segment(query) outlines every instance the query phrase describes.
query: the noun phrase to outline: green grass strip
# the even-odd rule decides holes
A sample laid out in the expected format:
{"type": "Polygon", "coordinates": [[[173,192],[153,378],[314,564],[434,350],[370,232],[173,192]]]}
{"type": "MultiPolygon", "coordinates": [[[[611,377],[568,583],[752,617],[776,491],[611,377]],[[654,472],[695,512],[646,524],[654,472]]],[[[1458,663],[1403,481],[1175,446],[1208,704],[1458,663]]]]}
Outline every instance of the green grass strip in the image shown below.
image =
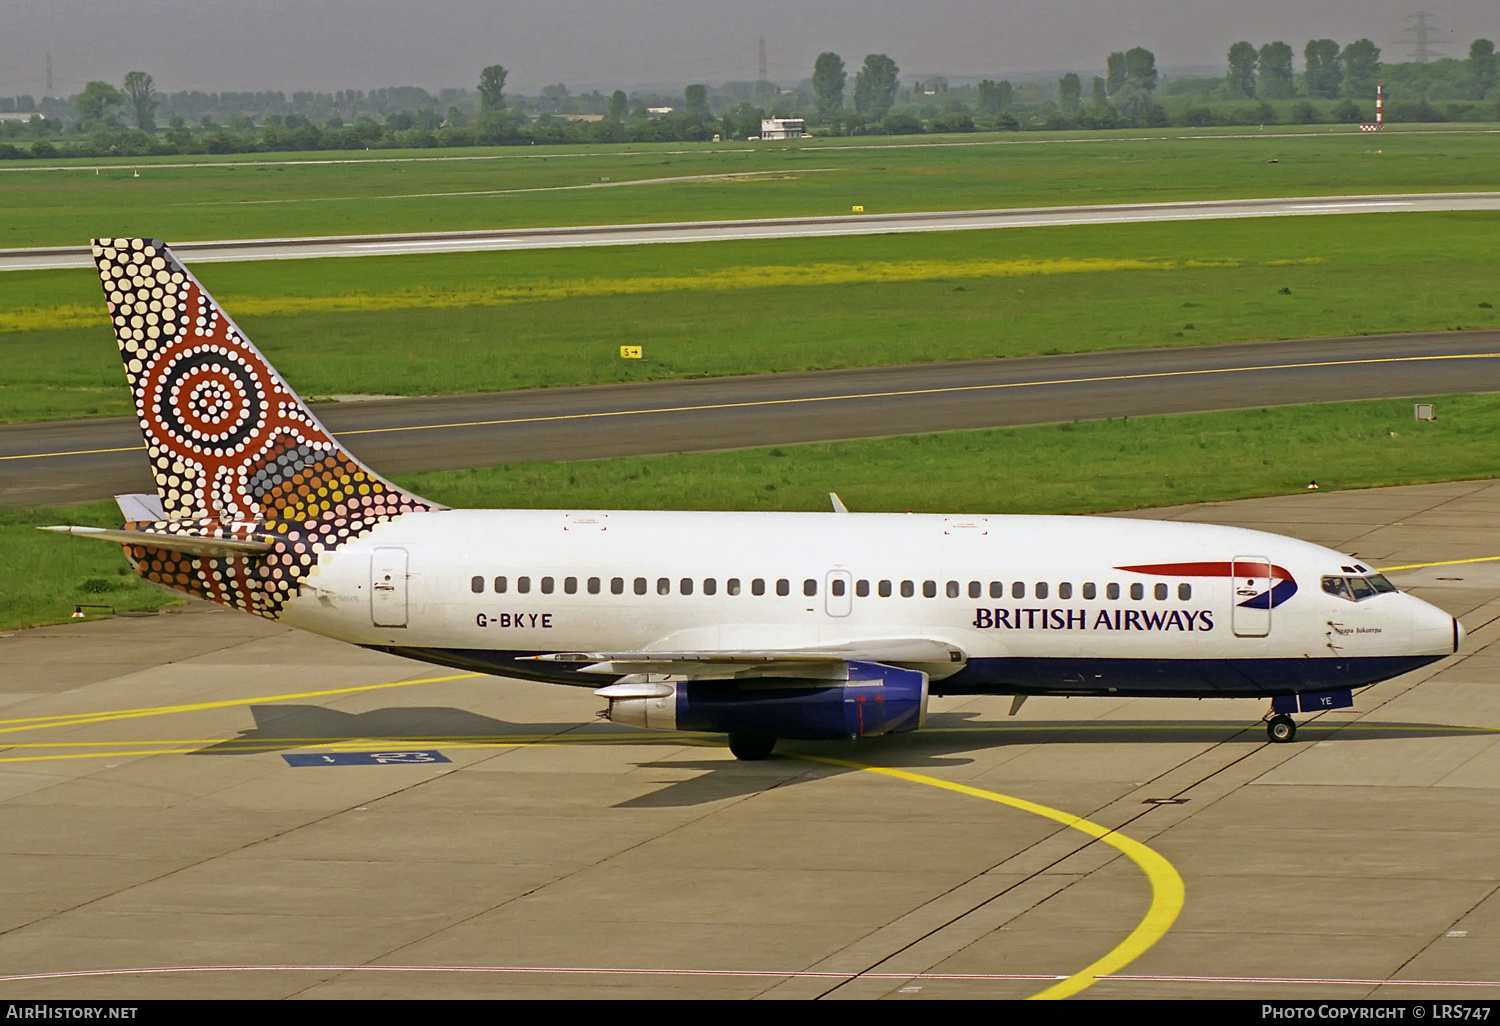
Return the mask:
{"type": "MultiPolygon", "coordinates": [[[[428,395],[590,383],[776,372],[1273,339],[1500,326],[1500,214],[1484,212],[1284,218],[566,250],[204,265],[195,270],[300,394],[428,395]],[[621,360],[620,346],[643,346],[644,360],[621,360]]],[[[91,270],[0,274],[0,325],[55,327],[0,332],[0,422],[130,413],[118,353],[91,270]]]]}

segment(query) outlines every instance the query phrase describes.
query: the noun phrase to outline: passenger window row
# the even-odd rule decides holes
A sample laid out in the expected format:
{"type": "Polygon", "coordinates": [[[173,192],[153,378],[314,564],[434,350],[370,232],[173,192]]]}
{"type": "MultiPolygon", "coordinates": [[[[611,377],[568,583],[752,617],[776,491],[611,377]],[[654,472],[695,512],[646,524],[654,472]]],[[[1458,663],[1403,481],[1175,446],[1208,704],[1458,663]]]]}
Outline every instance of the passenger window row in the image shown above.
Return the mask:
{"type": "MultiPolygon", "coordinates": [[[[1000,599],[1008,597],[1003,581],[989,581],[987,589],[981,581],[968,581],[966,590],[957,580],[949,580],[943,590],[947,598],[958,599],[966,592],[968,598],[1000,599]]],[[[492,579],[493,593],[506,594],[514,587],[514,593],[525,594],[532,592],[533,580],[530,576],[515,577],[497,576],[492,579]]],[[[633,594],[645,595],[654,590],[657,595],[671,595],[674,591],[672,578],[660,577],[653,583],[646,577],[635,577],[632,583],[633,594]]],[[[1048,582],[1036,582],[1031,589],[1032,596],[1038,600],[1051,597],[1052,589],[1048,582]]],[[[684,577],[676,582],[676,593],[682,595],[695,594],[695,579],[684,577]]],[[[1073,583],[1061,582],[1056,585],[1056,599],[1067,601],[1074,597],[1073,583]]],[[[1010,585],[1009,598],[1027,599],[1028,585],[1017,580],[1010,585]]],[[[552,594],[556,589],[556,579],[546,575],[536,582],[541,594],[552,594]]],[[[718,595],[718,582],[715,577],[701,580],[701,593],[706,596],[718,595]]],[[[882,599],[893,596],[893,581],[880,579],[874,589],[882,599]]],[[[915,597],[917,585],[913,580],[899,581],[899,595],[904,598],[915,597]]],[[[724,594],[734,596],[741,594],[742,582],[738,577],[724,581],[724,594]]],[[[562,593],[573,595],[579,591],[579,577],[565,577],[562,582],[562,593]]],[[[863,598],[871,595],[871,581],[860,579],[854,583],[854,595],[863,598]]],[[[603,580],[598,577],[589,577],[585,585],[588,595],[602,594],[603,580]]],[[[626,578],[614,577],[609,580],[609,594],[625,594],[626,578]]],[[[921,582],[921,591],[924,598],[937,598],[938,585],[935,580],[921,582]]],[[[1094,600],[1098,596],[1096,583],[1086,582],[1080,588],[1081,599],[1094,600]]],[[[750,593],[758,597],[766,593],[766,579],[755,578],[750,581],[750,593]]],[[[1170,592],[1168,584],[1156,583],[1152,589],[1154,600],[1166,601],[1170,592]]],[[[791,582],[784,578],[775,581],[775,595],[786,597],[791,594],[791,582]]],[[[802,582],[802,596],[817,596],[818,580],[809,578],[802,582]]],[[[471,578],[471,591],[476,594],[485,593],[488,580],[481,575],[471,578]]],[[[1139,601],[1145,599],[1145,586],[1139,582],[1129,585],[1129,598],[1139,601]]],[[[843,598],[847,585],[841,577],[830,582],[831,595],[843,598]]],[[[1109,582],[1104,589],[1106,599],[1117,600],[1121,595],[1121,585],[1109,582]]],[[[1176,590],[1179,601],[1189,601],[1193,593],[1189,583],[1179,583],[1176,590]]]]}

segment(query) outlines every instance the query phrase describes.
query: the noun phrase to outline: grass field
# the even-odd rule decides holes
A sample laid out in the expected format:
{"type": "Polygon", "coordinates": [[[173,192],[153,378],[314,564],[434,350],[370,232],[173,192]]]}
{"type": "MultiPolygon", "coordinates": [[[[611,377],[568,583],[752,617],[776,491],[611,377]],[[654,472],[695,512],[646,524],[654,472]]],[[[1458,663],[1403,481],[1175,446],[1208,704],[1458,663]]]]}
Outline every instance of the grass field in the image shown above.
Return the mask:
{"type": "MultiPolygon", "coordinates": [[[[1198,415],[1089,422],[751,450],[554,464],[522,464],[491,469],[406,475],[398,483],[437,501],[459,507],[828,510],[828,491],[836,491],[853,510],[898,512],[1083,513],[1304,491],[1310,478],[1328,490],[1500,476],[1500,401],[1492,396],[1437,396],[1438,421],[1415,423],[1410,400],[1360,402],[1198,415]]],[[[35,531],[37,525],[60,523],[115,526],[119,517],[112,501],[58,510],[0,510],[0,578],[10,582],[0,595],[0,629],[66,619],[80,601],[110,604],[119,610],[155,608],[177,600],[171,593],[129,577],[119,547],[35,531]]]]}
{"type": "MultiPolygon", "coordinates": [[[[420,395],[627,380],[811,369],[1264,339],[1500,326],[1500,214],[1452,213],[1309,217],[496,253],[203,265],[195,270],[298,391],[309,396],[350,393],[420,395]],[[643,345],[645,360],[621,361],[619,345],[643,345]]],[[[130,413],[118,355],[91,270],[0,274],[0,421],[130,413]]]]}
{"type": "Polygon", "coordinates": [[[303,154],[120,161],[64,161],[40,170],[15,162],[0,163],[0,247],[80,244],[99,235],[147,235],[168,241],[838,214],[862,204],[867,212],[1273,196],[1493,189],[1500,178],[1500,145],[1494,132],[1468,126],[1441,131],[1392,129],[1375,138],[1343,124],[1298,130],[1164,130],[1122,133],[1051,133],[811,140],[785,144],[667,144],[649,147],[533,147],[486,150],[303,154]]]}

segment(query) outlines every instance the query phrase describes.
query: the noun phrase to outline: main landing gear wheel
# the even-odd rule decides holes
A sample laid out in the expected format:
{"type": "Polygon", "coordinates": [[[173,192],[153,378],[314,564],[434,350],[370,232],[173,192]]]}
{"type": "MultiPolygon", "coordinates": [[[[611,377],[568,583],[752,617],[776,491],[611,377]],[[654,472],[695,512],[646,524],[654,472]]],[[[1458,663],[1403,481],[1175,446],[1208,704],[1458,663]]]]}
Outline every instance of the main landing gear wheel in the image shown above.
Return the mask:
{"type": "Polygon", "coordinates": [[[1269,740],[1274,743],[1285,743],[1290,742],[1294,739],[1296,731],[1296,725],[1290,716],[1279,714],[1267,721],[1266,727],[1269,740]]]}
{"type": "Polygon", "coordinates": [[[777,737],[752,734],[729,734],[727,742],[732,753],[737,759],[745,761],[757,761],[766,759],[772,752],[777,742],[777,737]]]}

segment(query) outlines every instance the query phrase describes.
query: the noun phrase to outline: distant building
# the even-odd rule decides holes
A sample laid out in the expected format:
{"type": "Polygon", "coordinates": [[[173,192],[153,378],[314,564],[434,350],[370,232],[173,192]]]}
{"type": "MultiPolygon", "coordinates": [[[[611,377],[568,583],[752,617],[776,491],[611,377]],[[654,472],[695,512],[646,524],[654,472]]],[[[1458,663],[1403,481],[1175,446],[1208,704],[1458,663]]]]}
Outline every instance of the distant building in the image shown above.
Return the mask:
{"type": "Polygon", "coordinates": [[[45,115],[35,112],[0,112],[0,122],[29,122],[31,118],[36,117],[45,121],[45,115]]]}
{"type": "Polygon", "coordinates": [[[656,117],[672,113],[675,109],[670,106],[655,106],[646,108],[649,116],[656,117]]]}
{"type": "Polygon", "coordinates": [[[805,125],[805,119],[797,118],[764,118],[761,123],[761,139],[768,140],[777,140],[799,138],[806,136],[805,125]]]}

